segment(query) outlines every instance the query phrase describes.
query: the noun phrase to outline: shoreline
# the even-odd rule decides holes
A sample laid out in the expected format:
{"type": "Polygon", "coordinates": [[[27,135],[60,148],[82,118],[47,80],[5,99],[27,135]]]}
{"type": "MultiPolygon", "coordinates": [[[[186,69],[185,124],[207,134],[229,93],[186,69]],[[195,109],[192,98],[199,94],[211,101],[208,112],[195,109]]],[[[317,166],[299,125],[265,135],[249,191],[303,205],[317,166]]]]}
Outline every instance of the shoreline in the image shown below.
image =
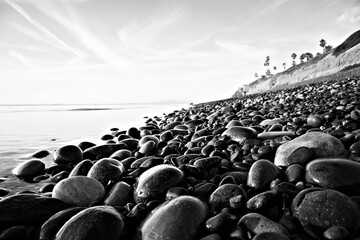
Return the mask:
{"type": "Polygon", "coordinates": [[[342,77],[335,77],[329,81],[313,83],[273,92],[198,104],[191,108],[174,111],[159,117],[147,118],[141,127],[132,127],[125,130],[113,128],[100,138],[105,142],[99,146],[85,141],[77,145],[65,145],[57,149],[53,156],[48,153],[18,166],[14,172],[19,178],[25,178],[45,184],[39,189],[9,196],[3,191],[3,198],[0,202],[0,224],[5,224],[0,230],[5,232],[20,223],[35,240],[42,234],[64,240],[74,233],[78,239],[86,239],[91,231],[75,232],[76,228],[88,224],[92,228],[97,228],[98,237],[111,235],[110,239],[150,239],[152,234],[168,239],[249,239],[267,237],[273,239],[320,239],[324,237],[331,239],[341,233],[343,239],[352,239],[360,234],[360,174],[360,75],[342,77]],[[66,221],[58,222],[56,230],[46,228],[50,221],[56,222],[55,214],[62,214],[66,221]],[[46,168],[41,164],[43,157],[53,157],[55,166],[46,168]],[[114,225],[109,225],[108,218],[114,219],[114,225]],[[90,214],[97,212],[92,219],[88,221],[90,214]],[[75,211],[75,206],[83,209],[75,211]],[[26,215],[27,210],[33,214],[26,215]]]}

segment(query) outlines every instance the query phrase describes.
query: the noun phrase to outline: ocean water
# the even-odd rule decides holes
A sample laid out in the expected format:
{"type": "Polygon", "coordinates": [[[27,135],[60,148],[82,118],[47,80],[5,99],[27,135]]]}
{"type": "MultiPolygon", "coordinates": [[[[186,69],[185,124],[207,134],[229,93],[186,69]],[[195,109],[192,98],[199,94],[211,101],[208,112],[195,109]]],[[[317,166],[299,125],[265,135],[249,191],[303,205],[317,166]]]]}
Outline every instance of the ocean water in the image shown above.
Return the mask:
{"type": "MultiPolygon", "coordinates": [[[[189,105],[180,103],[178,104],[124,104],[102,105],[83,105],[72,104],[64,105],[49,105],[45,104],[39,105],[0,105],[0,187],[7,188],[14,192],[39,188],[46,183],[35,184],[31,184],[20,181],[12,175],[11,170],[22,162],[31,159],[31,155],[39,150],[47,150],[51,152],[64,145],[69,144],[74,144],[76,145],[82,141],[89,141],[99,144],[104,143],[100,138],[103,134],[110,133],[111,128],[116,127],[121,130],[125,130],[131,127],[139,127],[143,125],[147,119],[145,117],[161,116],[174,111],[189,107],[189,105]]],[[[47,167],[53,165],[51,154],[48,157],[41,159],[47,167]]]]}

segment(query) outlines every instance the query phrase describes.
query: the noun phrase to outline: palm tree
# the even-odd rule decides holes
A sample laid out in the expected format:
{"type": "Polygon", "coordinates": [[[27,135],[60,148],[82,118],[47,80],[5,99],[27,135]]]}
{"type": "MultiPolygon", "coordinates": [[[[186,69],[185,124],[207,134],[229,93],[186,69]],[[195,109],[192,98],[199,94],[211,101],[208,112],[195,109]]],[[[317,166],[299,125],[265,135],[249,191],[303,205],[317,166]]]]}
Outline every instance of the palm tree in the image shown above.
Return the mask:
{"type": "Polygon", "coordinates": [[[269,68],[266,72],[266,75],[269,77],[272,75],[270,70],[269,68]]]}
{"type": "Polygon", "coordinates": [[[270,65],[269,60],[270,62],[270,58],[271,57],[267,56],[265,61],[264,66],[269,66],[270,65]]]}
{"type": "Polygon", "coordinates": [[[300,55],[300,60],[302,64],[304,62],[302,61],[306,58],[306,54],[304,53],[300,55]]]}
{"type": "Polygon", "coordinates": [[[291,56],[291,57],[293,60],[292,64],[293,64],[294,67],[296,64],[295,60],[297,56],[297,54],[296,53],[292,53],[291,56]]]}
{"type": "Polygon", "coordinates": [[[325,52],[329,52],[332,48],[332,46],[330,45],[326,45],[328,46],[325,46],[324,50],[325,52]]]}
{"type": "Polygon", "coordinates": [[[321,39],[320,42],[320,47],[322,47],[324,52],[325,52],[326,41],[323,39],[321,39]]]}
{"type": "Polygon", "coordinates": [[[307,60],[308,61],[313,58],[313,54],[309,53],[311,52],[306,52],[308,53],[305,53],[305,57],[307,60]]]}

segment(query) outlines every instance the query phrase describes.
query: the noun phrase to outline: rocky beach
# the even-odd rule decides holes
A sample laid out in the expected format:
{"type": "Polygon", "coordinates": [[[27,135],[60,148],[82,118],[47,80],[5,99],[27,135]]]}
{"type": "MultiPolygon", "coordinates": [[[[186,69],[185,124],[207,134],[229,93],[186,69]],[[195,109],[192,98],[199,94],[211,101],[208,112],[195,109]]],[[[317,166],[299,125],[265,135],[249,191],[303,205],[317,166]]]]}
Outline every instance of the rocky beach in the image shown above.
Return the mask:
{"type": "MultiPolygon", "coordinates": [[[[279,239],[360,239],[360,74],[335,77],[324,82],[307,84],[277,91],[200,104],[167,114],[162,117],[148,117],[143,126],[121,129],[113,128],[99,138],[104,143],[100,144],[84,141],[77,145],[65,145],[52,152],[47,149],[40,149],[28,160],[15,167],[11,173],[20,180],[28,182],[29,186],[42,186],[31,190],[12,192],[7,188],[0,188],[0,239],[40,239],[44,240],[95,239],[145,239],[194,239],[209,240],[232,239],[246,240],[279,239]],[[47,168],[43,161],[45,157],[53,158],[53,165],[47,168]]],[[[4,184],[8,179],[2,178],[4,184]]]]}

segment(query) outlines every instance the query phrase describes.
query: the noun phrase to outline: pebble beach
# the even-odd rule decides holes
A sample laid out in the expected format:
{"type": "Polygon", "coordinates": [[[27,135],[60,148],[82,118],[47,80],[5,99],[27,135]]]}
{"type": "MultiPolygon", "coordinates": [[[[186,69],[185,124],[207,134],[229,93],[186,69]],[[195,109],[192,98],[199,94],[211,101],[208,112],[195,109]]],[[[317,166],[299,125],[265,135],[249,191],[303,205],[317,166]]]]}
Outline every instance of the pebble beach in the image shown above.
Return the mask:
{"type": "MultiPolygon", "coordinates": [[[[125,129],[111,128],[106,134],[99,136],[100,144],[86,140],[76,145],[68,144],[51,151],[45,148],[33,153],[32,158],[21,163],[11,170],[12,175],[29,186],[26,190],[13,193],[10,188],[0,188],[0,239],[83,240],[101,239],[108,240],[156,240],[268,240],[272,239],[289,240],[326,239],[351,240],[360,239],[360,74],[353,74],[277,91],[200,104],[185,109],[177,110],[162,116],[149,116],[142,125],[125,129]],[[46,167],[43,159],[51,157],[53,164],[46,167]]],[[[4,183],[8,180],[1,178],[4,183]]]]}

